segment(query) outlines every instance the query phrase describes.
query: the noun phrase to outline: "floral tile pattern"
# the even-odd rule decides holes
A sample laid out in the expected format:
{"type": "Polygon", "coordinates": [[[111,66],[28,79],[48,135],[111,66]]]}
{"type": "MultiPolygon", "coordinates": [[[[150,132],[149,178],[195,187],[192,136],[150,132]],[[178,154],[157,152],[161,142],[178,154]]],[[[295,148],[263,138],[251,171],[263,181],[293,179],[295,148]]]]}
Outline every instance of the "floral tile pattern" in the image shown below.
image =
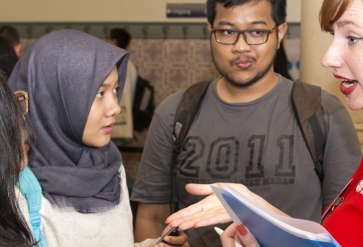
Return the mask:
{"type": "Polygon", "coordinates": [[[170,94],[185,88],[196,82],[203,80],[212,80],[219,75],[215,68],[210,53],[209,40],[173,39],[136,39],[132,41],[129,51],[130,53],[130,58],[138,68],[139,74],[150,81],[155,88],[155,104],[157,105],[170,94]]]}

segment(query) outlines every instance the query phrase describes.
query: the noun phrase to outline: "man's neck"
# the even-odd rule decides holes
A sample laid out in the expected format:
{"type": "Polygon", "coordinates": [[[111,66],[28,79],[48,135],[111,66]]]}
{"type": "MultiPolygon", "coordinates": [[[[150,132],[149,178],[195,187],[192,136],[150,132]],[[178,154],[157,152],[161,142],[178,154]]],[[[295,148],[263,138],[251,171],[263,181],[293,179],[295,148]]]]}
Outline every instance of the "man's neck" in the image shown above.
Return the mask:
{"type": "Polygon", "coordinates": [[[276,85],[278,81],[278,77],[274,72],[267,75],[253,85],[246,87],[237,87],[228,82],[223,76],[218,80],[216,88],[218,94],[221,99],[229,103],[245,103],[253,101],[263,96],[273,89],[276,85]]]}

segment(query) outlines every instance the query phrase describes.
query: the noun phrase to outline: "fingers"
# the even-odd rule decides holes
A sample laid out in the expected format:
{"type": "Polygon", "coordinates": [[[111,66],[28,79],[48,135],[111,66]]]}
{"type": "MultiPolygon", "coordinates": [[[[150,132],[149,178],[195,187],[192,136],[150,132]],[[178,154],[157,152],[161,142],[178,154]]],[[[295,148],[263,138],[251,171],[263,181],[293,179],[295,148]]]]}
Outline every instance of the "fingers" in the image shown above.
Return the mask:
{"type": "Polygon", "coordinates": [[[251,233],[247,227],[241,224],[236,227],[238,233],[236,236],[236,240],[237,238],[238,242],[242,243],[244,247],[260,247],[260,245],[252,233],[251,233]]]}
{"type": "Polygon", "coordinates": [[[220,237],[222,242],[222,246],[225,247],[235,247],[240,243],[245,247],[261,247],[260,245],[252,233],[249,231],[247,227],[241,224],[237,226],[233,223],[222,233],[220,237]]]}
{"type": "Polygon", "coordinates": [[[235,224],[231,224],[220,236],[222,244],[223,247],[235,247],[235,238],[234,238],[237,233],[237,229],[235,224]]]}
{"type": "Polygon", "coordinates": [[[187,189],[198,195],[213,193],[202,200],[188,207],[183,209],[172,215],[167,218],[165,223],[173,227],[179,227],[180,230],[185,230],[191,228],[195,228],[218,224],[222,223],[231,222],[231,218],[230,217],[221,203],[209,185],[193,184],[188,184],[187,189]]]}
{"type": "Polygon", "coordinates": [[[211,184],[188,184],[186,185],[186,189],[190,194],[197,195],[210,195],[214,193],[210,185],[213,185],[211,184]]]}
{"type": "Polygon", "coordinates": [[[166,236],[164,239],[166,243],[159,243],[161,244],[155,246],[159,247],[169,247],[176,246],[185,247],[189,247],[188,238],[188,236],[182,231],[178,231],[179,236],[166,236]]]}
{"type": "Polygon", "coordinates": [[[173,221],[177,219],[181,219],[185,218],[189,216],[192,216],[201,212],[203,209],[202,205],[201,205],[198,203],[196,203],[173,214],[167,218],[165,223],[168,224],[173,221]]]}
{"type": "Polygon", "coordinates": [[[210,209],[206,211],[204,211],[198,214],[186,217],[180,218],[170,222],[170,226],[174,227],[178,226],[180,230],[185,230],[191,228],[197,228],[224,223],[231,222],[231,219],[227,212],[226,212],[224,208],[217,208],[215,209],[210,209]]]}

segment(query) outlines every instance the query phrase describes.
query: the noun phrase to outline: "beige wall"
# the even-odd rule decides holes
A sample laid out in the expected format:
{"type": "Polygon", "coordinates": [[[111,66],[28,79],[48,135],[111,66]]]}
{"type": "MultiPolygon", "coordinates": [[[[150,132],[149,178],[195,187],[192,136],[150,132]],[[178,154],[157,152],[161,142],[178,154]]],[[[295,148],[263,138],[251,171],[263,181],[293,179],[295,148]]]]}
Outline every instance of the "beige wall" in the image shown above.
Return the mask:
{"type": "MultiPolygon", "coordinates": [[[[144,22],[148,21],[161,22],[168,21],[165,16],[166,3],[176,3],[180,2],[187,3],[204,3],[204,0],[129,0],[7,0],[2,2],[2,6],[0,12],[0,21],[17,22],[126,22],[144,22]]],[[[195,22],[202,21],[199,19],[188,19],[185,21],[195,22]]]]}
{"type": "MultiPolygon", "coordinates": [[[[0,22],[206,22],[205,18],[177,18],[167,19],[165,13],[166,3],[205,3],[207,0],[4,0],[0,9],[0,22]]],[[[301,0],[288,0],[288,22],[300,22],[300,10],[301,0]]]]}

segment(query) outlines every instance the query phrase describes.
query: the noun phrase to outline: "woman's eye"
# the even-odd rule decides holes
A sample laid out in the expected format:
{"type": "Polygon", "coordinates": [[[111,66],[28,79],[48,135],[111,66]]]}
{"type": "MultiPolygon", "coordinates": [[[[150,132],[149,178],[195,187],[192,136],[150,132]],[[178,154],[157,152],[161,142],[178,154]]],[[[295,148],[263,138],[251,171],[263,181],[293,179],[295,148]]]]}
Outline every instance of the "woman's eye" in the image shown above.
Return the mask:
{"type": "Polygon", "coordinates": [[[103,90],[102,92],[98,92],[96,95],[97,98],[99,98],[103,96],[104,94],[103,90]]]}
{"type": "Polygon", "coordinates": [[[363,39],[363,38],[360,38],[352,36],[348,36],[347,38],[350,44],[354,44],[363,39]]]}
{"type": "Polygon", "coordinates": [[[117,93],[119,90],[119,86],[118,86],[114,88],[113,91],[115,93],[117,93]]]}

